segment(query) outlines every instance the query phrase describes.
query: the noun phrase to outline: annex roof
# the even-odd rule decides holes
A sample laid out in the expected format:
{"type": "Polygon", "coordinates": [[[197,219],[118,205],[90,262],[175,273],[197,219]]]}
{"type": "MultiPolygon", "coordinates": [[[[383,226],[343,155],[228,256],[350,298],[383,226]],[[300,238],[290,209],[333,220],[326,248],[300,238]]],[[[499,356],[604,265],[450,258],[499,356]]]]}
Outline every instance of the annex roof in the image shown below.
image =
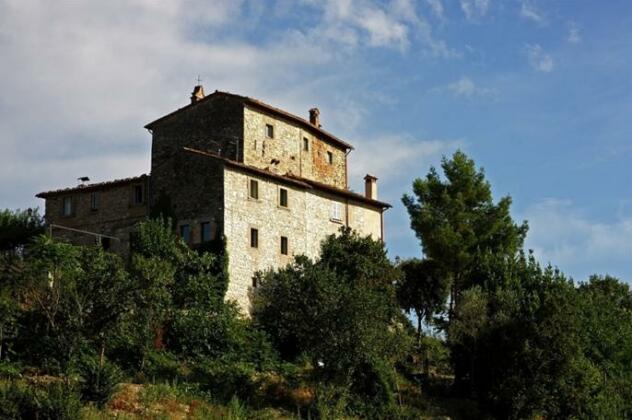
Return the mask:
{"type": "Polygon", "coordinates": [[[222,157],[212,152],[208,152],[186,147],[182,148],[188,152],[204,156],[224,162],[226,165],[240,169],[250,173],[277,180],[306,189],[312,189],[326,192],[331,194],[350,199],[385,209],[390,208],[393,207],[388,203],[368,198],[365,196],[348,190],[342,189],[304,178],[288,174],[284,175],[276,174],[266,170],[254,167],[222,157]]]}
{"type": "Polygon", "coordinates": [[[202,99],[196,102],[189,104],[170,113],[156,120],[145,125],[145,129],[152,129],[167,119],[183,111],[206,101],[210,98],[222,95],[232,97],[243,101],[245,104],[284,118],[298,124],[307,130],[315,134],[320,135],[329,141],[345,149],[350,150],[355,149],[352,145],[344,141],[323,129],[312,124],[308,120],[254,98],[216,90],[215,92],[206,96],[202,99]]]}
{"type": "Polygon", "coordinates": [[[61,189],[37,193],[35,197],[42,198],[46,198],[69,193],[93,191],[108,188],[129,184],[143,180],[148,177],[145,173],[139,176],[96,183],[61,189]]]}

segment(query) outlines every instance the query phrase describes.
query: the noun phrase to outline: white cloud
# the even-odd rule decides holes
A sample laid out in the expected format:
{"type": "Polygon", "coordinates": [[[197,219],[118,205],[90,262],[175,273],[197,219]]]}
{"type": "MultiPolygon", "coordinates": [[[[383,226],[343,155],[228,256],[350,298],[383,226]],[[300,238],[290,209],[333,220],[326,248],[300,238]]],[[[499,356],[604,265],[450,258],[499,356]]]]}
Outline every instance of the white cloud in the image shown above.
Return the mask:
{"type": "Polygon", "coordinates": [[[485,17],[489,9],[490,4],[490,0],[460,0],[460,5],[463,12],[468,20],[472,21],[476,21],[481,18],[485,17]]]}
{"type": "Polygon", "coordinates": [[[350,174],[356,182],[367,173],[375,175],[391,182],[395,181],[398,176],[410,173],[414,170],[421,167],[425,168],[430,162],[435,160],[442,155],[447,154],[462,146],[462,141],[456,140],[420,140],[407,136],[396,135],[375,138],[370,140],[359,141],[358,148],[349,155],[350,166],[350,174]]]}
{"type": "MultiPolygon", "coordinates": [[[[529,222],[530,229],[527,237],[526,246],[534,251],[537,258],[544,263],[551,263],[558,266],[563,270],[567,267],[576,267],[578,271],[574,274],[577,280],[585,280],[589,274],[612,272],[616,267],[627,264],[632,258],[632,218],[622,218],[610,223],[597,222],[589,219],[576,209],[570,201],[554,199],[547,199],[528,208],[524,215],[529,222]]],[[[632,273],[623,273],[628,275],[632,273]]]]}
{"type": "Polygon", "coordinates": [[[545,23],[545,17],[531,2],[527,0],[523,0],[521,4],[520,16],[526,19],[531,20],[539,24],[545,23]]]}
{"type": "Polygon", "coordinates": [[[444,18],[444,10],[443,3],[439,0],[426,0],[426,2],[430,8],[432,12],[438,19],[443,20],[444,18]]]}
{"type": "Polygon", "coordinates": [[[553,70],[554,64],[552,57],[549,54],[545,53],[541,46],[537,44],[527,44],[525,49],[529,63],[533,69],[542,72],[548,73],[553,70]]]}
{"type": "Polygon", "coordinates": [[[459,55],[447,47],[444,41],[435,39],[430,25],[422,15],[417,12],[415,3],[411,0],[392,0],[384,6],[367,0],[330,0],[326,2],[312,2],[314,7],[322,7],[324,20],[315,31],[318,35],[334,42],[339,42],[355,48],[362,40],[366,40],[367,45],[374,47],[390,47],[406,50],[414,39],[419,39],[430,51],[433,55],[448,58],[459,55]]]}
{"type": "Polygon", "coordinates": [[[580,29],[578,25],[574,22],[570,22],[572,23],[569,23],[569,30],[567,38],[568,42],[575,44],[580,43],[582,39],[580,29]]]}
{"type": "Polygon", "coordinates": [[[498,96],[498,89],[484,88],[476,85],[469,77],[463,76],[458,80],[447,85],[446,90],[454,95],[454,96],[470,98],[477,97],[475,96],[492,98],[498,96]]]}

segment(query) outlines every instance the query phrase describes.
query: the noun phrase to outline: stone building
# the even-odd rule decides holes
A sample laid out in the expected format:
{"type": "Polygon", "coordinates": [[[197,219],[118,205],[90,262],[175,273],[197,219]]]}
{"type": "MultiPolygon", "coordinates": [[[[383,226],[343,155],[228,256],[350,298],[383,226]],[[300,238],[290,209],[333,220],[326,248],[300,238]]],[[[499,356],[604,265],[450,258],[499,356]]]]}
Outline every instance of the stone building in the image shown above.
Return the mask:
{"type": "Polygon", "coordinates": [[[321,128],[318,108],[311,109],[307,120],[252,98],[218,91],[205,97],[202,86],[195,86],[190,104],[146,125],[152,135],[151,174],[132,178],[40,193],[36,196],[46,199],[45,216],[53,234],[80,243],[94,242],[96,237],[104,247],[126,254],[136,223],[151,214],[165,213],[175,219],[178,233],[183,240],[192,246],[224,235],[229,256],[230,281],[226,298],[236,300],[244,309],[248,309],[248,291],[252,286],[255,271],[286,265],[294,255],[303,254],[313,258],[317,257],[321,240],[327,235],[337,232],[341,226],[348,226],[363,234],[384,240],[383,212],[391,205],[377,200],[377,177],[365,176],[365,195],[349,191],[347,157],[354,147],[321,128]]]}

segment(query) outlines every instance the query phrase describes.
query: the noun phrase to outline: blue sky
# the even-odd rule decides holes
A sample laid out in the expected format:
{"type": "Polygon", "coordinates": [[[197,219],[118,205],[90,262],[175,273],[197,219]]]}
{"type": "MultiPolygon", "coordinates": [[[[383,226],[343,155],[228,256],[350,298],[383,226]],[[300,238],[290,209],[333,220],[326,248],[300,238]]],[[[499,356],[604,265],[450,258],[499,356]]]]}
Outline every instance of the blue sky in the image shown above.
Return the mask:
{"type": "Polygon", "coordinates": [[[132,0],[53,2],[42,0],[0,0],[0,207],[23,208],[43,204],[33,197],[37,191],[72,185],[84,174],[96,181],[135,175],[149,171],[150,136],[141,126],[185,103],[199,73],[207,91],[224,90],[255,97],[305,117],[312,106],[319,106],[324,127],[357,146],[350,156],[352,187],[361,191],[363,175],[368,172],[379,177],[380,198],[395,204],[386,217],[387,242],[391,256],[417,256],[421,252],[400,199],[415,177],[422,176],[445,155],[461,148],[485,169],[496,196],[512,195],[514,219],[530,221],[527,244],[543,263],[551,262],[579,281],[594,273],[609,273],[632,281],[632,189],[629,163],[632,157],[632,7],[627,1],[461,0],[218,1],[132,0]]]}

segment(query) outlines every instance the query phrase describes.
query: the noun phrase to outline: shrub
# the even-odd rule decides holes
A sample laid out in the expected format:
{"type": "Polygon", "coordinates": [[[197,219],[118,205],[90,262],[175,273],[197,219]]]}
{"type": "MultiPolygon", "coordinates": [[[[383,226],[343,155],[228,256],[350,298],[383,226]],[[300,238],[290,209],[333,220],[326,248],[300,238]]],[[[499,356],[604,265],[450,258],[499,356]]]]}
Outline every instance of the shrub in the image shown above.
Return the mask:
{"type": "Polygon", "coordinates": [[[122,378],[122,374],[119,368],[110,362],[105,362],[102,366],[96,358],[86,357],[81,360],[79,367],[79,372],[82,379],[80,387],[81,398],[86,401],[90,401],[96,403],[98,407],[103,407],[107,403],[114,392],[115,388],[122,378]]]}
{"type": "Polygon", "coordinates": [[[80,418],[81,403],[78,393],[72,386],[58,382],[51,383],[43,386],[29,386],[13,381],[8,386],[0,387],[0,418],[20,418],[44,420],[75,420],[80,418]]]}
{"type": "Polygon", "coordinates": [[[249,399],[255,392],[257,387],[254,378],[256,371],[252,365],[245,363],[227,363],[215,360],[207,360],[197,363],[193,376],[194,381],[199,383],[202,390],[208,392],[219,401],[226,402],[235,396],[243,400],[249,399]]]}

